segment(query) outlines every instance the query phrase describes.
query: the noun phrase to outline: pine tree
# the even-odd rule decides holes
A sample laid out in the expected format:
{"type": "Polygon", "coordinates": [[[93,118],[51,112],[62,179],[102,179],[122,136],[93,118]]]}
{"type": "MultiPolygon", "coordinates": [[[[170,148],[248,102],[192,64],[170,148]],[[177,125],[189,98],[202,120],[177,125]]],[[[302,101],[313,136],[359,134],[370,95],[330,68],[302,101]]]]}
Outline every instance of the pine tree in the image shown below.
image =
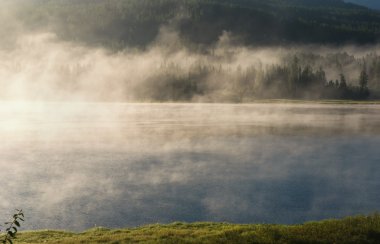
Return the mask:
{"type": "Polygon", "coordinates": [[[339,88],[344,89],[348,88],[347,87],[347,85],[345,77],[343,74],[340,74],[340,79],[339,88]]]}
{"type": "Polygon", "coordinates": [[[368,83],[369,78],[368,75],[364,69],[363,69],[360,74],[359,81],[359,85],[361,90],[363,90],[367,89],[368,83]]]}

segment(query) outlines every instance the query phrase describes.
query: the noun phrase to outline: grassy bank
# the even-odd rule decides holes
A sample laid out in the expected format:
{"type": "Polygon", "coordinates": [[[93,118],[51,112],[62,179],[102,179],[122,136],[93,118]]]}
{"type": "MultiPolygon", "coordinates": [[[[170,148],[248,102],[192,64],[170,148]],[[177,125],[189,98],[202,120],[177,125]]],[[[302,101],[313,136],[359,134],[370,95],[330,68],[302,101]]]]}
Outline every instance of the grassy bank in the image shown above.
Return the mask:
{"type": "Polygon", "coordinates": [[[116,229],[94,228],[82,233],[74,233],[59,231],[46,230],[20,233],[14,243],[380,243],[380,214],[375,214],[370,216],[363,216],[351,217],[340,220],[329,220],[318,222],[311,222],[300,225],[289,226],[283,225],[239,225],[223,223],[195,223],[191,224],[181,223],[175,223],[167,225],[150,225],[136,228],[116,229]]]}

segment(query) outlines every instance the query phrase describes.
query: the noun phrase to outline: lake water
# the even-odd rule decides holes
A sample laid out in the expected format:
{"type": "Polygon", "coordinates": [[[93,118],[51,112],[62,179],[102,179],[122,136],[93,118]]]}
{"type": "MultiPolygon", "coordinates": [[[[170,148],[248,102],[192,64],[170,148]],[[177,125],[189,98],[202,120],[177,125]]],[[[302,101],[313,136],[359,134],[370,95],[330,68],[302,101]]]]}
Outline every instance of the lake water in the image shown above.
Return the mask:
{"type": "Polygon", "coordinates": [[[79,231],[96,226],[123,227],[154,223],[167,223],[177,221],[225,221],[237,223],[284,223],[289,224],[359,214],[368,214],[380,209],[380,105],[266,104],[237,105],[223,104],[171,104],[71,103],[0,103],[0,169],[0,221],[4,222],[13,212],[13,208],[22,208],[26,215],[25,229],[63,229],[79,231]]]}

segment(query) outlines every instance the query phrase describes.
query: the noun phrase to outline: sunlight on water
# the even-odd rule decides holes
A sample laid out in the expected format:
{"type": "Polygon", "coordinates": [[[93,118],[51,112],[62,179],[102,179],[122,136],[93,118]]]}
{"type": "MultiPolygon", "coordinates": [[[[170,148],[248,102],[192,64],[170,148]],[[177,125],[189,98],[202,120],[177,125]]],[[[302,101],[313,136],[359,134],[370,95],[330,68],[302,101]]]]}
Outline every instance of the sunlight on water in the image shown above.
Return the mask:
{"type": "Polygon", "coordinates": [[[46,228],[83,229],[99,225],[111,227],[133,226],[148,223],[180,221],[225,221],[245,223],[262,222],[291,223],[356,214],[369,213],[379,209],[380,183],[378,176],[380,172],[378,146],[380,142],[380,105],[263,104],[241,105],[219,104],[134,104],[112,103],[9,103],[0,103],[0,136],[2,140],[0,149],[1,183],[0,215],[6,217],[15,208],[23,208],[27,215],[26,228],[46,228]]]}

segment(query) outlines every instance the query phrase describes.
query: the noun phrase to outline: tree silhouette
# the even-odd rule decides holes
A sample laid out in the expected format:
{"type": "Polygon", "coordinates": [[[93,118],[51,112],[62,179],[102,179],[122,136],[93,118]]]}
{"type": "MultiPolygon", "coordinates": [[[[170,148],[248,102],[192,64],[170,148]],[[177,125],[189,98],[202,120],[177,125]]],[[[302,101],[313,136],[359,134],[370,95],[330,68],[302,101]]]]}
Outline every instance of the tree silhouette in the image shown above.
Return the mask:
{"type": "Polygon", "coordinates": [[[339,88],[341,89],[345,89],[347,88],[347,84],[346,79],[344,75],[345,74],[340,74],[340,79],[339,88]]]}
{"type": "Polygon", "coordinates": [[[361,90],[366,90],[368,85],[368,81],[369,79],[368,75],[365,70],[366,69],[363,69],[360,74],[359,81],[359,85],[361,90]]]}

